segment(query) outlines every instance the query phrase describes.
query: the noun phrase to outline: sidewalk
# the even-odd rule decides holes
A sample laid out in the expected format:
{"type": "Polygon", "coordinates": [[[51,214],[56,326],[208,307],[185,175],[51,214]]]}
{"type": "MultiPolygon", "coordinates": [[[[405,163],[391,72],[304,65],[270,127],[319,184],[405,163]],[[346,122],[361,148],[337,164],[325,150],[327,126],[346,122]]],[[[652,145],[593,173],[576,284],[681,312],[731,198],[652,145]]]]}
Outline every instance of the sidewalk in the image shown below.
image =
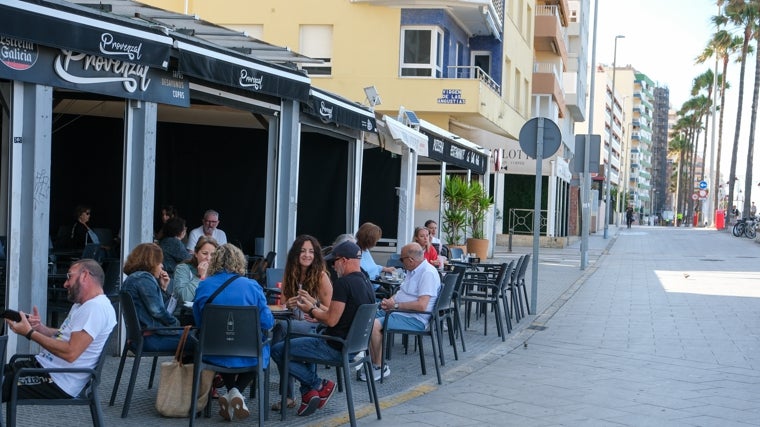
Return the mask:
{"type": "MultiPolygon", "coordinates": [[[[385,409],[381,423],[388,425],[513,425],[536,426],[564,425],[689,426],[760,426],[760,275],[758,247],[750,241],[707,229],[643,227],[614,232],[608,251],[550,306],[540,305],[541,312],[530,327],[512,335],[506,343],[481,356],[480,363],[470,367],[455,380],[419,397],[385,409]]],[[[361,419],[360,425],[380,424],[372,415],[361,419]]]]}

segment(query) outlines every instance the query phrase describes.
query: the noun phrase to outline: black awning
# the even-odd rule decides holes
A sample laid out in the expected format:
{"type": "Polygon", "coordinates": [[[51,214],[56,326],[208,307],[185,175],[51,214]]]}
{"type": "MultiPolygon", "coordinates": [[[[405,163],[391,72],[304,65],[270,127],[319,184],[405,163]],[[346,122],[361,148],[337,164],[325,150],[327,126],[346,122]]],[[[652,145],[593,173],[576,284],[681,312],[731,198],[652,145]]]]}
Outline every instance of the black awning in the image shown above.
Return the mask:
{"type": "Polygon", "coordinates": [[[54,47],[116,60],[167,69],[173,40],[146,25],[118,18],[67,2],[58,2],[42,0],[4,0],[0,5],[0,35],[21,39],[42,45],[54,47]]]}
{"type": "Polygon", "coordinates": [[[340,126],[345,126],[352,129],[376,133],[378,132],[376,119],[373,112],[353,102],[333,94],[330,94],[312,87],[309,101],[303,104],[302,111],[317,118],[324,123],[333,123],[340,126]]]}
{"type": "Polygon", "coordinates": [[[435,160],[452,164],[465,169],[468,169],[479,175],[485,175],[488,165],[488,155],[484,153],[470,143],[460,143],[450,136],[445,135],[446,132],[434,127],[424,121],[420,127],[420,132],[428,136],[428,157],[435,160]]]}
{"type": "Polygon", "coordinates": [[[225,49],[210,46],[203,46],[177,40],[177,46],[179,50],[179,71],[197,78],[253,93],[260,93],[305,102],[309,100],[310,79],[301,72],[239,55],[225,49]]]}

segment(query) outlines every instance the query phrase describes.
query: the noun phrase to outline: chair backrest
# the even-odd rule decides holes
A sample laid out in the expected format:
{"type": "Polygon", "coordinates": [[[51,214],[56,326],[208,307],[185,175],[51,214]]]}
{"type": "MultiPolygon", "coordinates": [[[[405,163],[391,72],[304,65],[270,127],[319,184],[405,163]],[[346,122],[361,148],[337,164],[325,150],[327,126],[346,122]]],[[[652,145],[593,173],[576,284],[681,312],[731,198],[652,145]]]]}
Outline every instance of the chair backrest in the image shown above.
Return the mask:
{"type": "Polygon", "coordinates": [[[511,284],[513,279],[517,261],[513,260],[508,263],[504,273],[499,284],[502,289],[507,288],[511,284]]]}
{"type": "Polygon", "coordinates": [[[443,285],[436,301],[436,305],[434,311],[435,312],[448,309],[451,307],[451,302],[455,288],[458,283],[460,275],[457,273],[447,273],[443,280],[443,285]]]}
{"type": "Polygon", "coordinates": [[[124,319],[126,331],[126,338],[127,342],[132,344],[133,348],[137,348],[143,342],[143,336],[138,317],[136,307],[131,294],[125,291],[120,291],[119,295],[122,306],[122,314],[124,319]]]}
{"type": "Polygon", "coordinates": [[[261,357],[263,351],[262,336],[260,325],[259,310],[257,306],[234,306],[210,304],[203,307],[202,321],[200,328],[199,345],[197,351],[201,357],[213,356],[261,357]]]}
{"type": "Polygon", "coordinates": [[[105,276],[103,286],[104,294],[107,296],[117,295],[121,284],[121,272],[122,272],[120,260],[117,258],[111,258],[104,260],[103,264],[105,276]]]}
{"type": "Polygon", "coordinates": [[[276,288],[276,282],[282,282],[284,277],[284,268],[266,268],[266,287],[271,289],[272,288],[276,288]]]}
{"type": "Polygon", "coordinates": [[[110,343],[116,333],[118,326],[114,326],[105,342],[98,358],[96,366],[93,368],[96,374],[84,388],[80,393],[80,396],[88,398],[92,396],[93,390],[97,388],[100,382],[102,370],[105,363],[105,357],[107,354],[110,343]]]}
{"type": "Polygon", "coordinates": [[[524,279],[526,272],[528,264],[529,264],[531,255],[530,254],[526,254],[523,258],[523,263],[521,264],[519,272],[517,274],[517,280],[520,281],[524,281],[524,279]]]}
{"type": "Polygon", "coordinates": [[[391,254],[385,266],[399,268],[403,268],[403,264],[400,259],[400,254],[392,253],[394,254],[391,254]]]}
{"type": "MultiPolygon", "coordinates": [[[[7,349],[8,335],[0,335],[0,363],[1,361],[5,367],[7,349]]],[[[0,370],[0,385],[4,380],[4,370],[0,370]]],[[[0,406],[0,414],[2,408],[0,406]]],[[[0,418],[0,423],[2,422],[0,418]]]]}
{"type": "Polygon", "coordinates": [[[463,250],[461,248],[451,247],[449,249],[449,255],[450,253],[449,259],[452,260],[460,260],[463,258],[464,254],[463,250]]]}
{"type": "Polygon", "coordinates": [[[368,350],[370,337],[374,323],[375,315],[377,311],[377,304],[365,304],[359,306],[356,313],[351,326],[346,337],[346,342],[343,349],[350,354],[368,350]]]}

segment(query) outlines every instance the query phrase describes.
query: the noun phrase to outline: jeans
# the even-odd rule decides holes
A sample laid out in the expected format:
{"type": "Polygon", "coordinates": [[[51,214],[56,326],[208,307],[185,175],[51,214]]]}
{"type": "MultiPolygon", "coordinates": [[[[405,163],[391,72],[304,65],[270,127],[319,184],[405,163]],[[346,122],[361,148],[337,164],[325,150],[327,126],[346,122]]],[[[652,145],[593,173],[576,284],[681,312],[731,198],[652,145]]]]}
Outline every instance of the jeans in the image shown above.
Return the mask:
{"type": "MultiPolygon", "coordinates": [[[[290,340],[290,355],[324,359],[337,362],[341,362],[341,351],[329,346],[325,340],[317,338],[307,337],[301,337],[290,340]]],[[[290,361],[288,366],[289,374],[298,380],[301,384],[300,389],[301,395],[305,394],[311,390],[319,390],[323,381],[317,376],[317,364],[295,361],[290,361]]],[[[283,341],[273,345],[271,353],[272,358],[277,364],[282,369],[284,360],[284,347],[286,343],[283,341]]]]}

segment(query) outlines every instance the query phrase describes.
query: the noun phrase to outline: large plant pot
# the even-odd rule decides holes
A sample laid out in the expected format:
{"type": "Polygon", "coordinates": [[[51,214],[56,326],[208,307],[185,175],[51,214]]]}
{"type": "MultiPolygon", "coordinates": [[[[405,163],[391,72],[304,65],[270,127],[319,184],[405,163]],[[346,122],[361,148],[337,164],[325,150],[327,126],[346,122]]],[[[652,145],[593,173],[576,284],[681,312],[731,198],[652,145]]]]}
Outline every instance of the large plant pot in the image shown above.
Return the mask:
{"type": "Polygon", "coordinates": [[[482,261],[487,259],[489,240],[487,239],[483,239],[467,238],[467,253],[475,253],[478,258],[482,261]]]}

